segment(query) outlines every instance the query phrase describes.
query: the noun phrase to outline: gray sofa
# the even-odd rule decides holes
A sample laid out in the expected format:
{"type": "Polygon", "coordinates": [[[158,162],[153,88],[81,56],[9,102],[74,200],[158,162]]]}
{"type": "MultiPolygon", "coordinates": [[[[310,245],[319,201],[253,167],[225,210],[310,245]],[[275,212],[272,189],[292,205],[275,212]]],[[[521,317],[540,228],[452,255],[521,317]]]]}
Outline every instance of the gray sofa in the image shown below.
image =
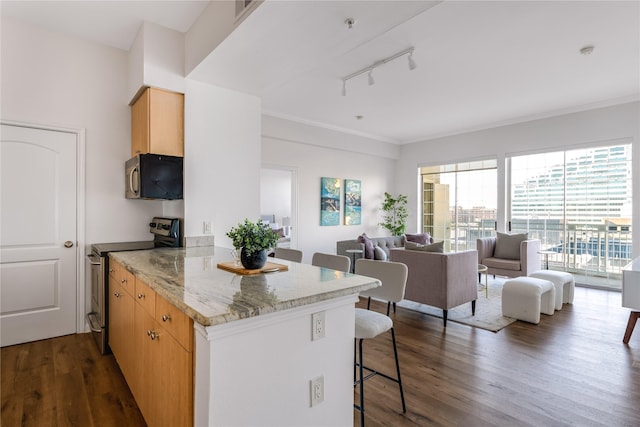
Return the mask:
{"type": "MultiPolygon", "coordinates": [[[[379,246],[385,253],[388,259],[390,255],[390,250],[396,248],[404,248],[405,236],[394,236],[392,237],[371,237],[370,239],[374,246],[379,246]]],[[[364,243],[361,243],[356,239],[340,241],[336,242],[336,253],[339,255],[344,255],[352,259],[354,258],[352,254],[346,252],[347,250],[352,249],[362,250],[363,251],[361,256],[355,256],[355,260],[364,256],[364,249],[365,251],[364,243]]]]}
{"type": "Polygon", "coordinates": [[[391,250],[390,261],[404,263],[408,268],[408,276],[404,299],[424,304],[442,309],[444,326],[446,327],[448,309],[471,302],[471,312],[475,315],[475,304],[478,294],[477,283],[477,251],[473,250],[451,253],[436,253],[413,250],[391,250]]]}

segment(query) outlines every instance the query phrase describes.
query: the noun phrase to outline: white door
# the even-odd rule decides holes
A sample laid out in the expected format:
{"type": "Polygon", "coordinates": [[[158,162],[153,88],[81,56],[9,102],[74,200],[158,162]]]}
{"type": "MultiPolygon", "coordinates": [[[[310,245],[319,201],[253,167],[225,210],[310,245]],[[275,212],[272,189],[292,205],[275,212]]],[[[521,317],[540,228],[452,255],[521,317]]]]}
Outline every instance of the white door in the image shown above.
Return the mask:
{"type": "Polygon", "coordinates": [[[0,346],[4,346],[69,334],[76,332],[77,290],[76,205],[77,134],[2,124],[1,128],[0,177],[0,346]]]}

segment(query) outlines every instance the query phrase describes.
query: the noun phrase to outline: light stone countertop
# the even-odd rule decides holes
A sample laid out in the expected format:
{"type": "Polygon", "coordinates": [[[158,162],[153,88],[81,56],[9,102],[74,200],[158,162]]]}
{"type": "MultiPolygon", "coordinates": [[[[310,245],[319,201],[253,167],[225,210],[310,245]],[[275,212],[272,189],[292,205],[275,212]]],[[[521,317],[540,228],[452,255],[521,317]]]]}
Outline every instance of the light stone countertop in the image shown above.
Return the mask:
{"type": "Polygon", "coordinates": [[[198,323],[205,326],[217,325],[242,319],[285,310],[353,294],[380,286],[380,282],[375,279],[270,257],[267,261],[287,265],[288,271],[250,275],[240,275],[217,268],[218,263],[234,261],[228,248],[208,246],[209,247],[171,248],[109,253],[110,258],[118,261],[160,295],[198,323]]]}

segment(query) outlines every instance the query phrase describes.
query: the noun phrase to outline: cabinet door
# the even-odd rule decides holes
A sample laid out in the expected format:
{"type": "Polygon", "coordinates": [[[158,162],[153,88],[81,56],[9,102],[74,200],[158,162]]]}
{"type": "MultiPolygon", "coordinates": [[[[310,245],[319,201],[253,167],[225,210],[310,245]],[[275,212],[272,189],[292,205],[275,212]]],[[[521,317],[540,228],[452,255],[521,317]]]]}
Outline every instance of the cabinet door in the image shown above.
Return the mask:
{"type": "Polygon", "coordinates": [[[184,95],[153,88],[150,88],[150,98],[149,105],[150,111],[149,134],[149,148],[151,153],[177,156],[181,157],[184,156],[184,95]]]}
{"type": "Polygon", "coordinates": [[[132,156],[149,153],[184,157],[184,94],[177,93],[155,88],[147,88],[131,107],[132,119],[131,127],[132,131],[132,156]]]}
{"type": "Polygon", "coordinates": [[[125,291],[117,280],[110,276],[109,291],[109,344],[124,376],[130,386],[134,369],[134,360],[135,356],[134,343],[134,302],[132,297],[125,291]]]}
{"type": "Polygon", "coordinates": [[[154,340],[151,339],[151,332],[156,333],[156,323],[153,317],[147,312],[141,304],[135,304],[135,313],[134,344],[136,352],[136,356],[134,362],[134,380],[129,384],[133,395],[140,410],[143,415],[148,426],[152,426],[157,425],[157,413],[155,409],[154,396],[157,391],[155,382],[156,382],[154,375],[156,360],[154,340]]]}
{"type": "Polygon", "coordinates": [[[157,411],[158,423],[153,425],[170,427],[175,426],[193,426],[193,368],[192,353],[187,351],[156,322],[158,335],[154,341],[154,367],[155,371],[154,380],[154,405],[157,411]]]}
{"type": "Polygon", "coordinates": [[[139,154],[149,153],[149,125],[150,121],[149,94],[149,89],[146,89],[140,96],[131,107],[131,138],[132,158],[139,154]]]}

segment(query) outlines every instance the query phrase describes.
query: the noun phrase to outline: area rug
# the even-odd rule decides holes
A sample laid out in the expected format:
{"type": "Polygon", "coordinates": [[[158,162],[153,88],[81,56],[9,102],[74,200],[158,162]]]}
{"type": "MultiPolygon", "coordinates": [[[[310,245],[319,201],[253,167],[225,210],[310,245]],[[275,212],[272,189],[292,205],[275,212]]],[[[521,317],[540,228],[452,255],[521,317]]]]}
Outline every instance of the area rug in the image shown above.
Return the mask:
{"type": "MultiPolygon", "coordinates": [[[[489,280],[489,294],[488,299],[485,295],[484,282],[483,276],[482,285],[478,287],[478,298],[476,304],[476,312],[474,316],[471,315],[471,305],[467,303],[449,310],[447,320],[494,332],[497,332],[517,320],[509,317],[502,316],[501,303],[501,293],[504,280],[498,279],[489,280]]],[[[404,300],[396,304],[398,306],[415,311],[436,317],[442,318],[442,310],[412,301],[404,300]]]]}

